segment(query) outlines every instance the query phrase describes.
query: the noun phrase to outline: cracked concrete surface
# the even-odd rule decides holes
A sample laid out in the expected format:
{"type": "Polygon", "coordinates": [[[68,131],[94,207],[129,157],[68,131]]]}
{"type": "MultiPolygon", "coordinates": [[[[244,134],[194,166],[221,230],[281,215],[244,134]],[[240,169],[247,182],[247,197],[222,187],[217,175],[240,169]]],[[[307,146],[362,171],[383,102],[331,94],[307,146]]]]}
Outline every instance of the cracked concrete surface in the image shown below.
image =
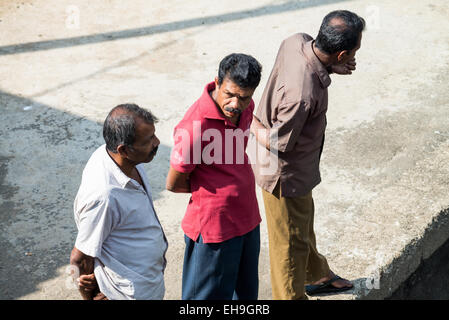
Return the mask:
{"type": "MultiPolygon", "coordinates": [[[[0,299],[80,299],[78,292],[68,285],[66,270],[76,234],[72,208],[84,165],[92,152],[102,143],[101,124],[110,109],[119,103],[134,102],[153,111],[161,119],[155,129],[162,143],[157,156],[146,168],[154,192],[155,206],[169,241],[165,299],[179,299],[181,295],[181,277],[184,243],[180,224],[189,196],[169,193],[164,188],[174,127],[186,110],[200,95],[206,83],[214,79],[220,59],[232,52],[245,52],[257,58],[263,65],[263,78],[253,100],[258,103],[281,41],[295,32],[306,32],[315,36],[324,15],[335,8],[352,10],[364,17],[368,23],[357,58],[357,71],[350,76],[333,75],[329,93],[328,125],[321,166],[322,182],[314,191],[316,211],[315,227],[318,247],[336,273],[355,282],[355,289],[344,294],[317,297],[321,299],[382,299],[390,296],[418,267],[422,260],[427,258],[449,238],[449,94],[447,90],[449,66],[449,4],[443,0],[426,0],[417,2],[377,0],[369,1],[292,1],[272,0],[187,2],[178,0],[125,2],[114,0],[98,2],[76,1],[79,12],[79,28],[70,28],[73,1],[11,0],[0,5],[0,111],[0,299]]],[[[256,190],[262,213],[259,299],[271,299],[265,215],[260,190],[256,190]]]]}

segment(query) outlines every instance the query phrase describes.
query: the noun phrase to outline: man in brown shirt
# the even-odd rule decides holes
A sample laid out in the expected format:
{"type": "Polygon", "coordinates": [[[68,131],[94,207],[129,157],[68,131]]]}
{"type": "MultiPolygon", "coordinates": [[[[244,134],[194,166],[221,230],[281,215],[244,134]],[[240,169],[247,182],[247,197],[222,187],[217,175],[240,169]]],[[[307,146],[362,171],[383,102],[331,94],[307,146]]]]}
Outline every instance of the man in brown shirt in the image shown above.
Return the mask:
{"type": "Polygon", "coordinates": [[[262,189],[267,218],[269,238],[272,290],[274,299],[306,299],[304,283],[310,283],[306,288],[307,294],[342,291],[352,288],[351,282],[336,276],[330,269],[324,256],[318,253],[313,229],[314,209],[312,194],[312,189],[321,182],[319,163],[324,141],[328,95],[327,87],[331,84],[330,73],[351,74],[355,67],[355,53],[360,48],[362,31],[365,25],[364,20],[352,12],[340,10],[329,13],[323,20],[317,39],[303,33],[296,34],[282,41],[275,63],[251,126],[251,131],[262,146],[269,150],[266,156],[258,156],[253,166],[257,183],[262,189]],[[275,169],[267,170],[266,163],[276,163],[275,169]]]}

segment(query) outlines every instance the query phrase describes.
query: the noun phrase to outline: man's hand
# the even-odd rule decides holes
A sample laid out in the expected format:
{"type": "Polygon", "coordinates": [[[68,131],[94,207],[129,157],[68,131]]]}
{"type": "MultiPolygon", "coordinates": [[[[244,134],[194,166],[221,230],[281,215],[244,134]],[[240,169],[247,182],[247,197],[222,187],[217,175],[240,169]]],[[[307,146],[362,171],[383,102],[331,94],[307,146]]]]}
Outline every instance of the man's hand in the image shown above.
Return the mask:
{"type": "Polygon", "coordinates": [[[250,131],[255,137],[259,144],[263,146],[268,150],[270,150],[270,143],[269,130],[261,123],[257,117],[253,115],[253,119],[250,127],[250,131]]]}
{"type": "MultiPolygon", "coordinates": [[[[94,258],[90,256],[86,255],[75,247],[74,247],[71,253],[70,260],[70,264],[75,266],[79,272],[79,279],[76,279],[79,287],[79,291],[81,295],[84,300],[92,300],[96,294],[98,290],[98,286],[94,274],[94,258]]],[[[75,274],[72,275],[75,276],[75,274]]]]}
{"type": "Polygon", "coordinates": [[[340,65],[332,65],[332,72],[338,74],[343,75],[347,75],[352,74],[352,70],[353,72],[356,68],[356,62],[354,57],[353,59],[344,64],[340,65]]]}
{"type": "Polygon", "coordinates": [[[103,293],[99,292],[93,297],[93,300],[109,300],[103,293]]]}
{"type": "Polygon", "coordinates": [[[94,273],[90,274],[81,275],[80,274],[78,286],[79,284],[79,289],[88,292],[92,291],[98,288],[98,285],[94,273]]]}

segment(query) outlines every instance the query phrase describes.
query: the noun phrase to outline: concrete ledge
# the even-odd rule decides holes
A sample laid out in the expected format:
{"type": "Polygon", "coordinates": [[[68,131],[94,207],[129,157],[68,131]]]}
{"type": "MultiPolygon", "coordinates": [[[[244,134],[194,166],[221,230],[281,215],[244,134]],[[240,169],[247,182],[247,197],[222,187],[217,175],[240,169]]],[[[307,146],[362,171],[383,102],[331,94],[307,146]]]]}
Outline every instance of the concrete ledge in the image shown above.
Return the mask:
{"type": "MultiPolygon", "coordinates": [[[[79,293],[67,284],[67,264],[77,234],[73,218],[73,200],[79,185],[82,170],[92,151],[102,143],[101,125],[109,110],[118,103],[133,102],[151,109],[160,119],[156,131],[161,141],[157,157],[146,168],[152,186],[155,205],[169,241],[165,299],[180,299],[184,241],[180,223],[190,196],[168,193],[164,188],[174,127],[208,82],[213,80],[220,60],[230,52],[246,52],[257,58],[264,67],[263,78],[253,100],[258,103],[281,41],[297,31],[316,35],[324,14],[337,9],[348,9],[365,17],[369,25],[363,36],[362,47],[357,54],[357,71],[350,76],[333,76],[329,92],[328,126],[321,166],[323,182],[313,191],[316,209],[315,224],[318,247],[336,273],[355,282],[355,290],[344,294],[319,297],[315,299],[383,299],[389,297],[418,266],[448,239],[449,177],[449,91],[449,35],[440,31],[449,29],[449,4],[446,0],[398,1],[381,0],[365,1],[298,0],[218,1],[211,7],[210,1],[199,0],[194,3],[168,0],[159,3],[111,1],[107,3],[77,0],[81,15],[80,29],[68,29],[64,25],[70,0],[54,2],[13,0],[0,2],[0,24],[5,35],[0,41],[0,71],[9,77],[0,78],[0,229],[0,299],[80,299],[79,293]]],[[[271,299],[268,248],[263,202],[257,190],[262,214],[259,299],[271,299]]]]}
{"type": "Polygon", "coordinates": [[[449,289],[448,285],[449,281],[449,273],[447,272],[449,269],[449,239],[428,258],[422,261],[422,262],[416,271],[404,282],[395,291],[388,299],[393,300],[401,300],[405,299],[420,300],[449,300],[449,289]]]}
{"type": "MultiPolygon", "coordinates": [[[[396,218],[401,217],[406,219],[407,223],[405,228],[410,230],[409,236],[410,241],[398,251],[386,253],[393,257],[392,261],[378,267],[379,282],[378,287],[365,293],[359,293],[357,298],[382,299],[389,297],[419,266],[423,260],[428,258],[449,239],[449,199],[447,190],[449,178],[449,169],[447,165],[449,157],[449,144],[446,140],[436,151],[428,155],[426,159],[420,163],[403,179],[399,181],[399,187],[394,187],[388,190],[388,196],[381,201],[390,204],[395,203],[399,205],[390,207],[391,212],[396,218]],[[406,193],[403,186],[409,186],[406,193]]],[[[390,234],[385,234],[384,241],[398,241],[390,234]]],[[[384,223],[389,224],[386,219],[384,223]]]]}
{"type": "Polygon", "coordinates": [[[340,247],[339,253],[343,254],[345,250],[361,253],[352,261],[346,257],[331,257],[340,270],[344,270],[350,279],[355,279],[355,289],[350,293],[346,294],[322,296],[316,299],[384,299],[390,297],[399,286],[418,268],[422,261],[428,258],[449,239],[449,194],[447,190],[449,178],[449,141],[444,141],[434,152],[426,154],[425,159],[417,163],[415,167],[403,173],[402,178],[391,186],[385,189],[363,208],[363,220],[356,221],[356,228],[347,229],[346,235],[338,240],[340,247]]]}
{"type": "Polygon", "coordinates": [[[374,286],[378,285],[378,289],[376,288],[372,289],[368,288],[366,282],[361,292],[357,293],[357,299],[384,299],[388,298],[416,271],[423,261],[442,246],[449,238],[448,232],[449,228],[449,210],[447,209],[438,214],[427,227],[421,237],[412,240],[390,264],[380,268],[380,276],[376,284],[376,280],[370,281],[369,279],[366,281],[374,286]]]}

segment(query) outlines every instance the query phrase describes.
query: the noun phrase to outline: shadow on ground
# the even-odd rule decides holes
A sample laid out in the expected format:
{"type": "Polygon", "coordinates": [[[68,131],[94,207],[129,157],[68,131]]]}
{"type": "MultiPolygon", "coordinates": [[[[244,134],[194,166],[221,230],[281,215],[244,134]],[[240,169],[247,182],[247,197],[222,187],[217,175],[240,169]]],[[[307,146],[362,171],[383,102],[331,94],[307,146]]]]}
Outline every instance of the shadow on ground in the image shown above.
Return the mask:
{"type": "MultiPolygon", "coordinates": [[[[77,233],[73,217],[73,201],[79,186],[84,166],[93,151],[104,142],[102,135],[102,124],[52,108],[28,99],[0,91],[0,100],[2,119],[0,130],[0,224],[2,232],[0,236],[0,299],[16,299],[38,290],[41,282],[58,276],[57,269],[69,263],[69,255],[74,243],[77,233]]],[[[164,187],[165,176],[168,171],[169,147],[161,145],[155,160],[145,166],[152,186],[154,199],[158,199],[164,187]]]]}
{"type": "MultiPolygon", "coordinates": [[[[69,255],[75,241],[76,231],[73,215],[73,201],[79,185],[83,168],[92,152],[103,143],[102,134],[102,125],[84,117],[57,110],[51,106],[17,95],[0,90],[1,121],[0,128],[0,226],[0,299],[11,299],[26,298],[29,294],[39,291],[51,290],[53,292],[42,292],[41,298],[58,296],[62,299],[78,297],[77,293],[67,293],[60,280],[43,287],[43,283],[61,277],[60,268],[69,263],[69,255]]],[[[140,28],[45,41],[22,43],[0,46],[0,56],[9,55],[113,41],[135,37],[143,37],[206,25],[214,25],[251,18],[314,7],[347,0],[313,0],[308,1],[288,1],[236,12],[188,19],[140,28]]],[[[157,201],[164,189],[165,177],[168,170],[170,148],[162,144],[154,161],[146,166],[153,193],[153,198],[157,201]]],[[[37,94],[40,97],[73,83],[67,82],[37,94]]],[[[118,64],[132,62],[127,60],[118,64]]]]}
{"type": "Polygon", "coordinates": [[[289,1],[278,4],[273,4],[246,10],[210,16],[188,19],[139,28],[95,34],[69,38],[9,45],[0,47],[0,55],[6,55],[26,52],[30,52],[83,45],[111,41],[136,37],[140,37],[169,32],[206,25],[214,25],[229,22],[275,14],[314,7],[339,2],[343,2],[348,0],[302,0],[300,1],[289,1]]]}

